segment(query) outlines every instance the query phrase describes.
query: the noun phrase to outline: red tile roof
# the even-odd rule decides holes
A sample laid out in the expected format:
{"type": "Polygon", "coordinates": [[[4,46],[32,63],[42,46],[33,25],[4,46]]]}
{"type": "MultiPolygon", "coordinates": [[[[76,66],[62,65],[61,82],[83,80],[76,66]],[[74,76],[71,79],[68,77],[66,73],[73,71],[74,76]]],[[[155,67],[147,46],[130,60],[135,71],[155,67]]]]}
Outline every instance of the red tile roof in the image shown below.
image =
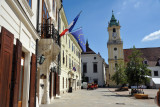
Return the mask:
{"type": "MultiPolygon", "coordinates": [[[[160,47],[157,47],[153,48],[136,48],[136,49],[141,51],[143,54],[142,55],[142,59],[143,57],[146,61],[147,60],[149,66],[156,66],[156,64],[159,57],[160,59],[160,47]]],[[[129,60],[128,56],[130,56],[132,52],[132,49],[123,49],[124,51],[124,60],[125,62],[129,62],[129,60]]]]}

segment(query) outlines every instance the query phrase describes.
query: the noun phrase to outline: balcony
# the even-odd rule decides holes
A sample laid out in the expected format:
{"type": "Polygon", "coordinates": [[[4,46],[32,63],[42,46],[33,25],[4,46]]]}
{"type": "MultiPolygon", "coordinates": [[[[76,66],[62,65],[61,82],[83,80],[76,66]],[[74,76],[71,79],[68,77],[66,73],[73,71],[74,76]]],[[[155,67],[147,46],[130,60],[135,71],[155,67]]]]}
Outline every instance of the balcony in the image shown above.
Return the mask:
{"type": "Polygon", "coordinates": [[[59,37],[60,37],[58,32],[55,28],[53,24],[41,24],[39,25],[40,31],[39,30],[41,37],[41,39],[53,39],[54,42],[58,44],[59,44],[59,39],[58,41],[59,37]]]}
{"type": "Polygon", "coordinates": [[[49,59],[49,63],[53,62],[54,61],[55,63],[56,58],[58,55],[60,51],[59,40],[58,41],[59,37],[59,34],[57,30],[55,29],[53,24],[40,24],[39,28],[40,28],[41,38],[38,43],[38,51],[39,55],[43,55],[42,54],[49,59]]]}

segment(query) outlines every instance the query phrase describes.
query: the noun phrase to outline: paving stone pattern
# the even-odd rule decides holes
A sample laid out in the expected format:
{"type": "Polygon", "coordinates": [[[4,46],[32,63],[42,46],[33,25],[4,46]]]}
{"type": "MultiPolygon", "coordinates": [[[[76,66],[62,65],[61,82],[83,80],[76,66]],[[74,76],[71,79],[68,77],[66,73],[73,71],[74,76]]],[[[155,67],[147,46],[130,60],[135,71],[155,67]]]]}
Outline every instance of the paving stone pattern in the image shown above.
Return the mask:
{"type": "MultiPolygon", "coordinates": [[[[66,93],[62,95],[60,99],[56,99],[50,104],[42,105],[39,107],[157,107],[155,103],[154,104],[154,99],[146,99],[144,100],[140,99],[136,99],[133,97],[128,96],[129,91],[124,92],[120,94],[120,93],[118,94],[112,91],[115,89],[105,88],[99,88],[95,90],[84,90],[86,89],[74,91],[73,93],[66,93]]],[[[150,90],[154,93],[157,91],[150,90]]],[[[150,91],[148,90],[147,90],[148,92],[150,91]]],[[[151,91],[150,93],[152,93],[151,91]]],[[[152,95],[154,95],[153,93],[152,95]]]]}

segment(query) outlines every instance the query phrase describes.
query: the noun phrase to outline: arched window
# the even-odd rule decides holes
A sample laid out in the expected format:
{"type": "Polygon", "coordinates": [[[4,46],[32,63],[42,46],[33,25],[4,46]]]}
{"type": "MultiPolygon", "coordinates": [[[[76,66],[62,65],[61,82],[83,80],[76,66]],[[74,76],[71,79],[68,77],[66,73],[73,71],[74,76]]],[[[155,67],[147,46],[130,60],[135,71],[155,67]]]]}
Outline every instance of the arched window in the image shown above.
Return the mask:
{"type": "Polygon", "coordinates": [[[113,28],[113,32],[116,32],[116,30],[117,29],[113,28]]]}

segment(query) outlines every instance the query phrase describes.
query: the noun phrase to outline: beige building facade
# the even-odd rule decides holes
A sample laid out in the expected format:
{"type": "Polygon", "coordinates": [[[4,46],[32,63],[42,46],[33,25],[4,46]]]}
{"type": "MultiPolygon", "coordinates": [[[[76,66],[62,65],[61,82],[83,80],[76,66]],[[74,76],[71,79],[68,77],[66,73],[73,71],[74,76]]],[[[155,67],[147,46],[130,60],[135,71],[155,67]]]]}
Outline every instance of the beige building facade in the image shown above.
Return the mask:
{"type": "MultiPolygon", "coordinates": [[[[81,58],[81,54],[82,50],[75,38],[70,34],[69,34],[61,37],[60,40],[61,46],[60,44],[61,50],[60,72],[59,77],[60,75],[60,95],[64,93],[74,91],[78,89],[81,89],[81,58]],[[74,67],[77,70],[73,70],[74,67]]],[[[68,25],[68,24],[65,13],[62,7],[61,16],[60,14],[61,21],[61,25],[60,33],[69,26],[68,25]]]]}

